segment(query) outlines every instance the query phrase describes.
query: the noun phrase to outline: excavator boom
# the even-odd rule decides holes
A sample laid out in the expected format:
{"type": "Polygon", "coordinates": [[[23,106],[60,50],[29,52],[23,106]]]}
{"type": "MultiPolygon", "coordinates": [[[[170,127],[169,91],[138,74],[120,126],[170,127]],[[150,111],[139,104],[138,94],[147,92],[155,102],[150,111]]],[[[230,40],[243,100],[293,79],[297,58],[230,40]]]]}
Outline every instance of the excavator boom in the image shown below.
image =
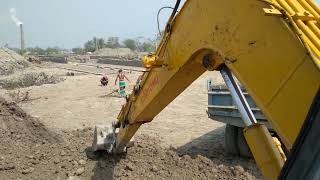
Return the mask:
{"type": "MultiPolygon", "coordinates": [[[[306,118],[314,98],[319,90],[320,80],[320,52],[319,7],[311,0],[276,0],[272,1],[256,0],[187,0],[180,11],[176,14],[180,0],[178,1],[173,13],[168,22],[161,42],[155,54],[145,57],[144,62],[146,70],[142,76],[142,81],[135,88],[132,94],[127,97],[127,102],[122,108],[117,121],[113,127],[119,128],[112,151],[116,153],[121,152],[142,124],[149,122],[206,70],[221,70],[224,66],[231,71],[243,85],[263,112],[287,149],[291,150],[306,118]]],[[[258,162],[260,156],[268,156],[264,153],[264,147],[253,147],[248,142],[255,158],[258,162]]],[[[263,174],[271,178],[278,177],[279,169],[273,172],[262,168],[263,174]]],[[[259,133],[264,132],[263,128],[257,127],[259,133]]],[[[266,138],[265,142],[273,144],[266,138]]],[[[274,162],[269,162],[272,166],[274,162]]],[[[261,163],[257,162],[260,167],[261,163]]]]}

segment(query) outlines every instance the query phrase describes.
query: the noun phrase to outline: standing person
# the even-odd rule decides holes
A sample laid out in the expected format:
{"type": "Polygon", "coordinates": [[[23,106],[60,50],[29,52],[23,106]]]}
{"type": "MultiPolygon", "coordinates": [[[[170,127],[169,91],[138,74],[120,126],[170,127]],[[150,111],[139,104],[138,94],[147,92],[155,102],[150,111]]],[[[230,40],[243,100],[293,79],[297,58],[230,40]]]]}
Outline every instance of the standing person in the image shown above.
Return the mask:
{"type": "Polygon", "coordinates": [[[130,83],[130,81],[123,72],[122,69],[119,69],[117,77],[115,81],[115,86],[117,83],[118,78],[119,80],[119,94],[122,96],[126,95],[125,94],[125,79],[129,81],[130,83]]]}

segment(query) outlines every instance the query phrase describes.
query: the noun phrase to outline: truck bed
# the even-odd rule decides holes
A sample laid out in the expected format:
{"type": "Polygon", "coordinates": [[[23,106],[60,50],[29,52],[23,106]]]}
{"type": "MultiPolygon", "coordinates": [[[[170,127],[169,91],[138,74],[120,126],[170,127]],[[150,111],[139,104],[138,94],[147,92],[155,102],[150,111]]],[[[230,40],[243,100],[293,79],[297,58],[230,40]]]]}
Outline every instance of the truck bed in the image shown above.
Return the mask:
{"type": "MultiPolygon", "coordinates": [[[[208,80],[207,84],[208,90],[208,109],[207,111],[208,117],[214,120],[239,127],[245,127],[245,126],[242,120],[239,112],[233,101],[232,97],[226,85],[213,85],[213,84],[212,80],[208,80]]],[[[260,123],[266,124],[268,128],[271,128],[266,118],[253,100],[246,91],[242,88],[243,93],[247,101],[257,120],[260,123]]]]}

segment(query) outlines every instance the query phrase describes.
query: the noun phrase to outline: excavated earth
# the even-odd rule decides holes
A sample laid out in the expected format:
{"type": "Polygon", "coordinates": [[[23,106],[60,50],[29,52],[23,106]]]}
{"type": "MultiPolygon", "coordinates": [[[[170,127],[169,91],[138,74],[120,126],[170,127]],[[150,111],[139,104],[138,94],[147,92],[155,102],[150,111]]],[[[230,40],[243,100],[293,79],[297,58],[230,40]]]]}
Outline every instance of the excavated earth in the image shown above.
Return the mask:
{"type": "MultiPolygon", "coordinates": [[[[205,105],[205,101],[198,101],[198,95],[193,92],[206,93],[206,89],[197,83],[185,94],[176,99],[171,108],[167,108],[163,114],[157,117],[159,121],[146,125],[135,138],[136,143],[123,154],[119,155],[109,155],[105,152],[93,153],[90,149],[93,137],[92,127],[96,120],[114,116],[117,114],[122,102],[119,98],[102,99],[100,96],[108,90],[112,90],[113,86],[103,89],[95,84],[95,76],[74,77],[55,85],[41,85],[45,84],[54,84],[61,81],[51,82],[52,78],[48,75],[42,76],[24,76],[39,70],[50,73],[52,69],[36,69],[22,57],[7,49],[0,49],[0,76],[1,96],[7,93],[16,94],[5,89],[27,90],[20,87],[32,86],[31,97],[24,102],[0,98],[0,180],[18,179],[25,180],[43,179],[62,180],[90,179],[94,180],[119,179],[262,179],[261,173],[252,159],[246,159],[229,155],[224,151],[223,142],[223,126],[206,120],[204,112],[197,110],[198,106],[205,105]],[[194,98],[188,107],[182,107],[184,99],[194,98]],[[108,113],[98,111],[98,107],[104,107],[106,103],[108,107],[108,113]],[[195,128],[193,119],[198,119],[199,128],[195,128]],[[183,130],[192,129],[188,134],[182,134],[183,130]],[[177,144],[175,148],[165,145],[167,144],[177,144]],[[190,139],[190,141],[182,141],[182,139],[190,139]],[[200,91],[192,88],[200,88],[200,91]],[[18,106],[15,102],[20,102],[18,106]]],[[[137,78],[132,75],[132,79],[137,78]]]]}
{"type": "Polygon", "coordinates": [[[54,68],[50,69],[41,69],[37,67],[33,64],[27,61],[24,57],[9,49],[5,48],[0,48],[0,88],[7,89],[15,89],[25,87],[35,86],[39,86],[43,84],[53,84],[58,83],[64,80],[61,76],[64,72],[54,68]]]}
{"type": "MultiPolygon", "coordinates": [[[[14,103],[10,103],[0,98],[0,139],[1,143],[0,150],[0,179],[105,179],[251,179],[262,178],[256,167],[250,166],[243,168],[232,161],[233,157],[228,159],[210,158],[199,155],[187,155],[186,152],[180,152],[176,149],[162,147],[160,141],[155,138],[143,135],[139,135],[136,139],[135,145],[127,150],[127,153],[115,156],[109,155],[104,152],[93,153],[90,147],[93,133],[91,128],[85,128],[81,130],[69,131],[63,131],[59,133],[52,132],[42,125],[38,119],[32,117],[27,114],[14,103]]],[[[250,165],[253,160],[244,160],[250,165]]]]}

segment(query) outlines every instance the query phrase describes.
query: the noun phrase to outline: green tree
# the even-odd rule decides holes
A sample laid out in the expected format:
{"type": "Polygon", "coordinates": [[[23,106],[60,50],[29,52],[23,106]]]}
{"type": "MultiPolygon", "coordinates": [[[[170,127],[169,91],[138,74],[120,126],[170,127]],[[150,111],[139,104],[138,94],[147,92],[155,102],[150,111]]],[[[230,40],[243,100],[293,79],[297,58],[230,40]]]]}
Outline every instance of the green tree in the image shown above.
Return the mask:
{"type": "Polygon", "coordinates": [[[85,52],[94,52],[95,50],[95,44],[94,40],[90,40],[88,41],[84,44],[84,48],[85,52]]]}
{"type": "Polygon", "coordinates": [[[140,48],[143,52],[150,52],[155,51],[155,45],[151,42],[143,42],[140,48]]]}
{"type": "Polygon", "coordinates": [[[45,55],[46,53],[46,51],[45,50],[41,48],[36,46],[37,47],[31,48],[29,48],[25,49],[29,52],[30,52],[31,55],[45,55]]]}
{"type": "Polygon", "coordinates": [[[102,38],[93,37],[93,39],[88,41],[84,44],[84,50],[87,52],[93,52],[98,49],[104,48],[106,46],[105,44],[105,40],[102,38]]]}
{"type": "Polygon", "coordinates": [[[137,50],[141,52],[152,52],[156,50],[157,42],[155,38],[155,40],[147,39],[146,39],[142,37],[138,37],[136,41],[137,46],[137,50]]]}
{"type": "Polygon", "coordinates": [[[135,50],[137,49],[137,44],[135,40],[131,39],[127,39],[123,41],[124,46],[134,51],[135,50]]]}
{"type": "Polygon", "coordinates": [[[48,47],[45,51],[47,55],[62,54],[63,50],[61,48],[57,47],[48,47]]]}
{"type": "Polygon", "coordinates": [[[106,46],[106,44],[105,39],[101,38],[97,38],[97,47],[98,45],[97,49],[105,48],[106,46]]]}
{"type": "Polygon", "coordinates": [[[80,47],[75,47],[77,48],[72,48],[72,52],[76,54],[82,54],[86,51],[84,49],[80,47]]]}
{"type": "Polygon", "coordinates": [[[106,46],[108,48],[120,48],[121,46],[119,42],[119,38],[117,37],[109,37],[107,41],[106,46]]]}

